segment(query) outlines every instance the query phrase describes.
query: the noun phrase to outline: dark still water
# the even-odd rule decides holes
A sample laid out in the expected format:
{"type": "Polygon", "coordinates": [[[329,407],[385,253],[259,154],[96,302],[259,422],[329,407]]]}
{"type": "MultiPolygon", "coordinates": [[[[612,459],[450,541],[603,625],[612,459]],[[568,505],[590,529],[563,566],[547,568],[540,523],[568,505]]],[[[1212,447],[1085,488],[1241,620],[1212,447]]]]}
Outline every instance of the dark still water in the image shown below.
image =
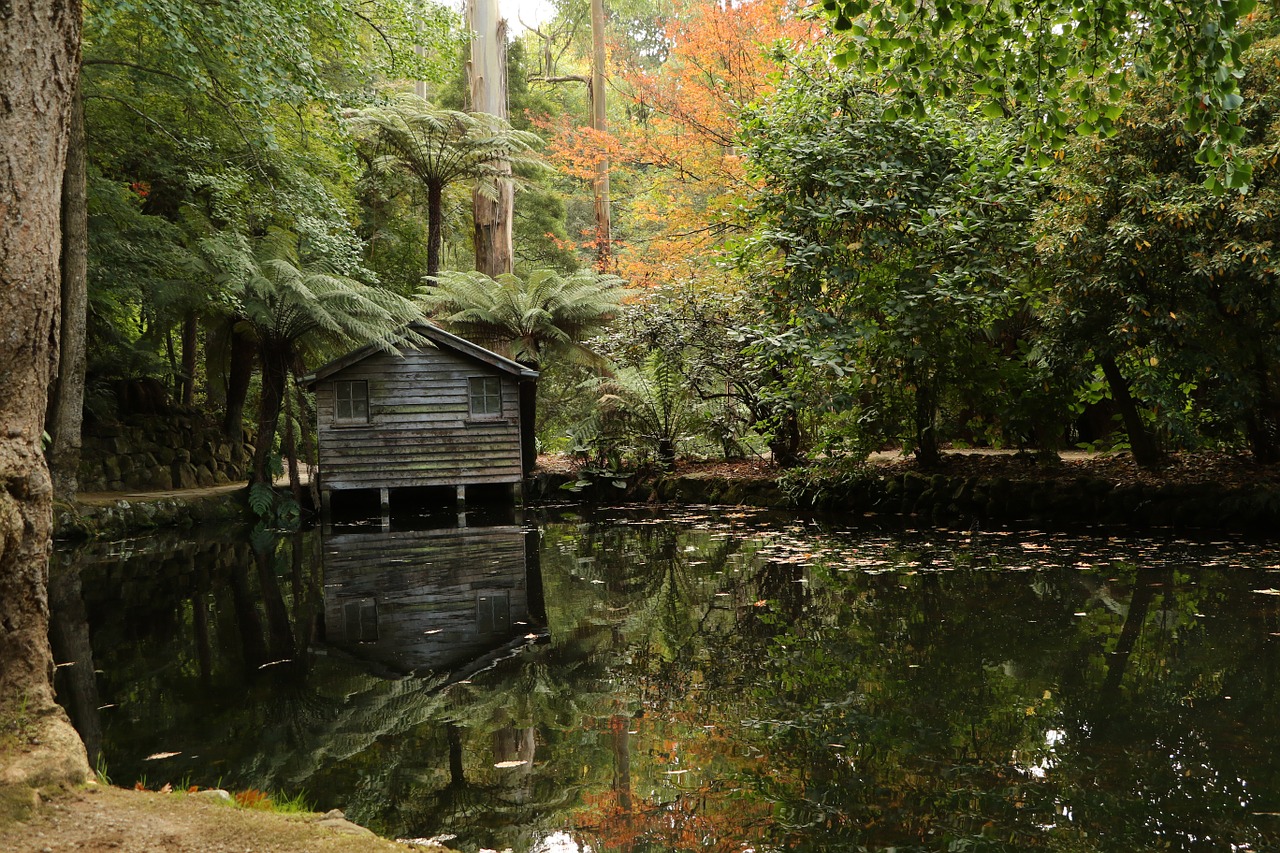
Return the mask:
{"type": "Polygon", "coordinates": [[[463,851],[1015,851],[1280,850],[1280,550],[1270,544],[996,531],[885,531],[747,511],[705,510],[665,515],[640,511],[542,517],[488,527],[382,530],[376,526],[285,536],[219,530],[188,538],[158,536],[58,555],[51,585],[60,694],[116,785],[216,786],[298,795],[394,838],[442,838],[463,851]]]}

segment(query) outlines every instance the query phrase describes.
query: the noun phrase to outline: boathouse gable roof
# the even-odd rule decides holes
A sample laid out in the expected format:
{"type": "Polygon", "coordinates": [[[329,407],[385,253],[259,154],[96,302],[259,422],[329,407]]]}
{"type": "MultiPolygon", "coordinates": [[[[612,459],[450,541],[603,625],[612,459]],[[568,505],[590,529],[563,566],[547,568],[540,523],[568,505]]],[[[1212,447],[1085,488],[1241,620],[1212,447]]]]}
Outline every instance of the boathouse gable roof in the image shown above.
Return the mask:
{"type": "MultiPolygon", "coordinates": [[[[429,322],[419,321],[411,324],[410,328],[437,348],[455,353],[471,360],[524,380],[538,379],[539,372],[458,336],[452,334],[429,322]]],[[[387,351],[383,347],[370,343],[327,363],[312,373],[300,378],[299,385],[310,390],[319,382],[369,357],[387,351]]],[[[413,347],[399,343],[396,350],[413,347]]]]}

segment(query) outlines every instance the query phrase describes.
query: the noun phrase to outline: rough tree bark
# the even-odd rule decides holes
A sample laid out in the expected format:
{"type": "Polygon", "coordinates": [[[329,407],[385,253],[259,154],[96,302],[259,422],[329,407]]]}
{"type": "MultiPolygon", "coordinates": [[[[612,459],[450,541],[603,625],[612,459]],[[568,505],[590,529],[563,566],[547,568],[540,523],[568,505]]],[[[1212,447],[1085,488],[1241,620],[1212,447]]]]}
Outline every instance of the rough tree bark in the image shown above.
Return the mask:
{"type": "Polygon", "coordinates": [[[0,378],[0,578],[0,733],[5,752],[0,758],[0,784],[43,784],[81,780],[89,773],[84,748],[53,696],[47,587],[52,521],[52,486],[41,443],[49,386],[57,367],[58,316],[60,296],[61,193],[72,101],[78,72],[80,8],[76,0],[0,0],[0,378]]]}
{"type": "Polygon", "coordinates": [[[80,460],[86,365],[88,214],[87,209],[86,160],[87,149],[82,96],[78,87],[72,105],[62,193],[61,301],[59,346],[60,356],[57,377],[48,407],[49,413],[46,425],[51,441],[48,455],[55,500],[71,501],[78,490],[77,474],[80,460]]]}
{"type": "MultiPolygon", "coordinates": [[[[467,0],[467,25],[478,35],[472,42],[468,67],[471,107],[474,112],[491,114],[505,120],[509,118],[506,64],[507,21],[499,17],[497,0],[467,0]]],[[[491,183],[487,192],[479,186],[473,193],[474,246],[477,270],[493,278],[513,271],[513,237],[514,185],[511,178],[502,176],[511,174],[510,164],[504,160],[492,164],[502,175],[480,180],[491,183]]]]}
{"type": "Polygon", "coordinates": [[[198,362],[198,346],[199,316],[193,311],[188,311],[184,317],[181,340],[182,359],[181,364],[181,393],[179,397],[181,404],[185,407],[190,408],[194,406],[195,381],[198,362]]]}

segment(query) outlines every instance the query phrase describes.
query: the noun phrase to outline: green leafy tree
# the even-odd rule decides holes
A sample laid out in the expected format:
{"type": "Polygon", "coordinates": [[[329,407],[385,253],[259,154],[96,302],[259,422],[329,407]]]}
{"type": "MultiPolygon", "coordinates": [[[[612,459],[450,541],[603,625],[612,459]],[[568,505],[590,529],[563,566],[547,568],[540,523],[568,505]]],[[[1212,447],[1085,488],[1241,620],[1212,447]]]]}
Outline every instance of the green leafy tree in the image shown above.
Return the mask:
{"type": "MultiPolygon", "coordinates": [[[[495,279],[478,272],[445,271],[423,290],[418,300],[423,309],[459,334],[494,349],[528,367],[539,369],[550,359],[566,359],[601,368],[603,360],[582,342],[609,323],[618,312],[624,293],[622,281],[614,276],[585,271],[564,275],[551,270],[536,270],[524,278],[506,274],[495,279]]],[[[526,471],[536,462],[536,386],[531,384],[522,389],[521,402],[526,471]]]]}
{"type": "Polygon", "coordinates": [[[1272,251],[1279,206],[1274,151],[1277,141],[1274,118],[1280,108],[1280,40],[1260,40],[1243,55],[1241,89],[1248,99],[1241,111],[1242,153],[1257,164],[1250,192],[1222,197],[1199,182],[1195,140],[1173,117],[1179,91],[1170,80],[1154,80],[1134,88],[1112,139],[1070,146],[1054,179],[1054,192],[1040,215],[1040,249],[1059,281],[1046,307],[1047,343],[1063,359],[1101,366],[1124,417],[1136,458],[1154,438],[1142,434],[1152,431],[1184,446],[1209,437],[1234,442],[1243,436],[1260,463],[1280,461],[1280,355],[1273,330],[1280,315],[1272,251]]]}
{"type": "MultiPolygon", "coordinates": [[[[354,5],[336,0],[270,0],[142,3],[108,0],[86,9],[83,86],[89,152],[89,371],[92,379],[145,376],[167,377],[179,398],[193,403],[197,386],[206,392],[205,405],[224,408],[228,435],[238,440],[242,433],[241,413],[254,369],[251,343],[226,327],[213,283],[184,269],[207,225],[259,236],[274,226],[298,232],[350,272],[366,252],[350,228],[335,225],[351,218],[357,167],[336,110],[340,102],[365,99],[370,88],[389,74],[430,80],[443,78],[461,39],[456,13],[421,0],[380,0],[354,5]]],[[[102,386],[90,382],[90,406],[104,410],[102,386]]]]}
{"type": "Polygon", "coordinates": [[[1196,0],[995,0],[983,4],[966,0],[823,0],[823,8],[844,42],[834,61],[877,75],[897,94],[891,114],[901,108],[922,117],[927,104],[974,93],[992,118],[1016,112],[1041,152],[1060,146],[1073,130],[1085,135],[1112,133],[1124,107],[1123,97],[1136,79],[1165,72],[1176,90],[1172,106],[1188,132],[1206,136],[1196,155],[1197,163],[1211,171],[1206,183],[1211,189],[1244,187],[1251,178],[1251,167],[1238,148],[1244,133],[1239,123],[1241,55],[1252,39],[1245,25],[1257,6],[1256,0],[1223,0],[1207,3],[1196,0]]]}
{"type": "Polygon", "coordinates": [[[491,182],[505,175],[493,165],[504,160],[513,168],[534,166],[538,160],[530,155],[539,140],[533,133],[513,129],[508,122],[495,116],[441,109],[414,95],[401,95],[384,104],[370,106],[349,115],[351,126],[366,142],[368,163],[374,174],[403,172],[417,180],[425,191],[428,226],[426,275],[435,277],[440,267],[440,251],[443,240],[444,190],[459,181],[475,180],[481,188],[492,188],[491,182]]]}
{"type": "Polygon", "coordinates": [[[262,374],[262,384],[252,482],[271,484],[271,460],[289,375],[299,376],[305,373],[309,356],[358,343],[376,342],[388,348],[411,334],[405,327],[422,315],[410,300],[336,272],[332,260],[301,242],[297,234],[274,228],[254,243],[237,234],[205,238],[198,246],[207,266],[218,274],[232,301],[237,322],[246,326],[256,343],[262,374]]]}
{"type": "Polygon", "coordinates": [[[760,336],[757,345],[783,354],[777,369],[799,362],[840,382],[824,407],[854,408],[891,430],[904,421],[912,427],[899,438],[927,464],[937,460],[943,430],[943,400],[950,394],[985,397],[1010,379],[1000,371],[1001,363],[1020,354],[1015,342],[1002,343],[1003,332],[1034,296],[1026,235],[1035,189],[1035,178],[1015,167],[1016,144],[999,127],[960,112],[934,114],[924,119],[886,117],[877,99],[839,75],[824,80],[816,74],[783,90],[749,127],[750,155],[765,186],[754,214],[760,230],[756,248],[771,266],[765,297],[774,315],[774,333],[760,336]]]}

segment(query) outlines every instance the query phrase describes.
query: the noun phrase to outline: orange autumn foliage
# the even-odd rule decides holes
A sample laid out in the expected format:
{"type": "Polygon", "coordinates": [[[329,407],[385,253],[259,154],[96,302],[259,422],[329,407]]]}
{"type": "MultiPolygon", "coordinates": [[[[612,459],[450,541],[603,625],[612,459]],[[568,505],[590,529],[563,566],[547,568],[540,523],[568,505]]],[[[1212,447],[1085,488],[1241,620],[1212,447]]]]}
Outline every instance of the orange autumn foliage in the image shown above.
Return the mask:
{"type": "Polygon", "coordinates": [[[734,226],[735,212],[748,188],[744,165],[736,147],[743,109],[771,93],[782,67],[772,54],[775,43],[802,44],[817,39],[820,29],[813,23],[799,20],[789,0],[750,0],[734,5],[701,0],[682,0],[665,31],[670,49],[665,63],[654,69],[614,69],[610,97],[622,96],[630,122],[607,133],[561,125],[551,142],[552,155],[567,173],[587,179],[602,155],[610,159],[615,191],[615,217],[626,236],[616,248],[617,272],[636,286],[705,277],[714,269],[717,255],[734,226]]]}

